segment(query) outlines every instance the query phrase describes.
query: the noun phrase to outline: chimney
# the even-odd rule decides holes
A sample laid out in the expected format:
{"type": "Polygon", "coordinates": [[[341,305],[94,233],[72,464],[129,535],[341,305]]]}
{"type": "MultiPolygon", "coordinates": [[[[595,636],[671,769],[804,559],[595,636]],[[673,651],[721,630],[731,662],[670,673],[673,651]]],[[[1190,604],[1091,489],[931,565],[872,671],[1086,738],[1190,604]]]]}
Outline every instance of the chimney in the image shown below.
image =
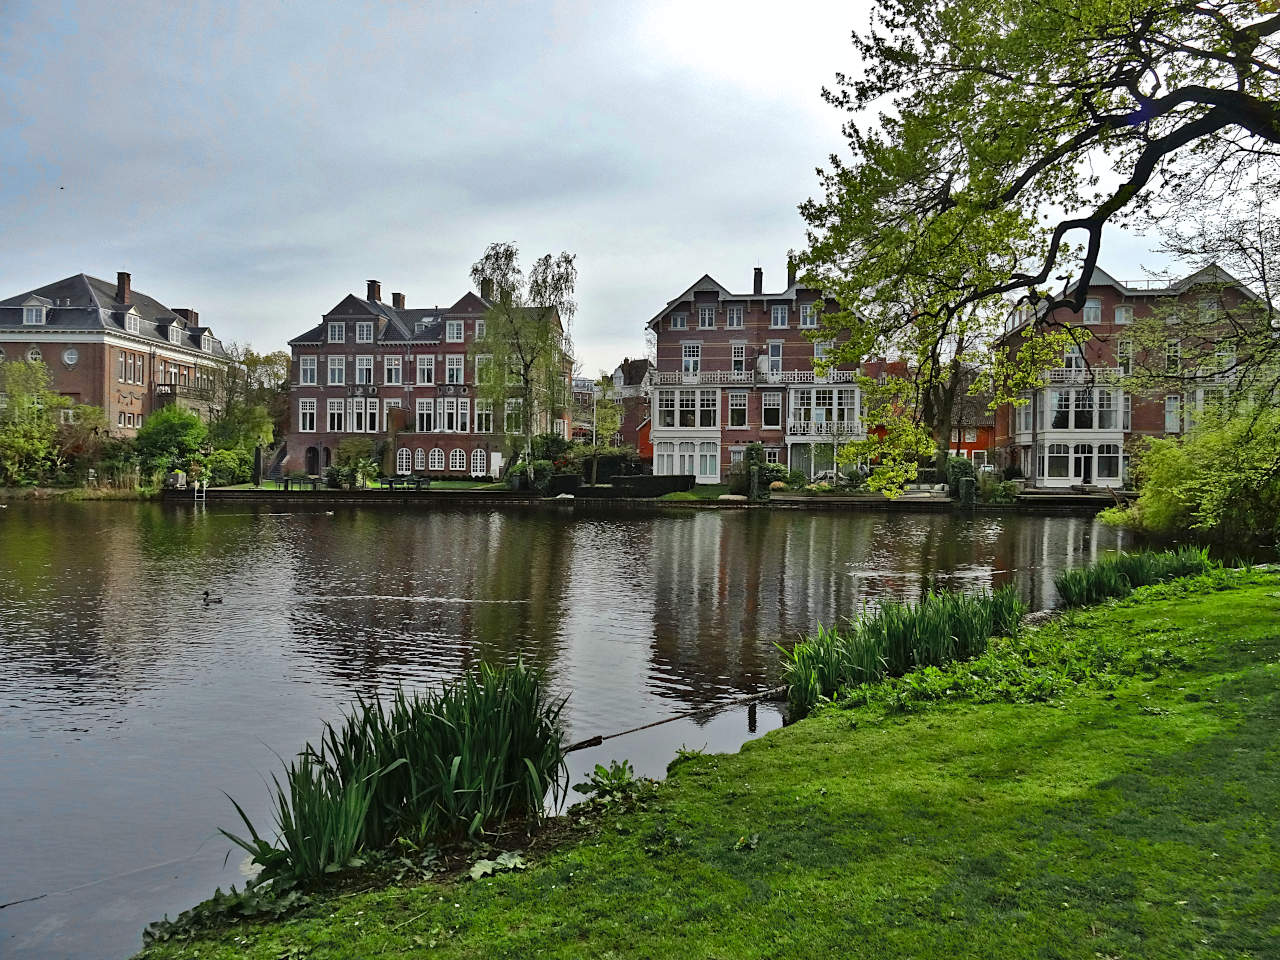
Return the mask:
{"type": "Polygon", "coordinates": [[[115,299],[118,303],[128,305],[131,301],[131,278],[129,272],[118,272],[117,277],[117,287],[115,299]]]}
{"type": "Polygon", "coordinates": [[[380,282],[376,280],[369,280],[367,283],[367,299],[376,302],[380,302],[380,282]]]}
{"type": "Polygon", "coordinates": [[[481,289],[480,294],[481,298],[487,302],[493,302],[493,279],[486,277],[481,279],[481,289]]]}
{"type": "Polygon", "coordinates": [[[191,326],[198,326],[198,312],[189,308],[174,308],[172,312],[181,317],[191,326]]]}
{"type": "Polygon", "coordinates": [[[760,296],[763,292],[763,269],[760,267],[754,267],[754,274],[753,293],[760,296]]]}
{"type": "Polygon", "coordinates": [[[405,295],[401,292],[392,292],[394,310],[401,311],[405,310],[405,295]]]}
{"type": "Polygon", "coordinates": [[[797,275],[797,270],[795,262],[791,260],[788,260],[787,275],[787,285],[789,289],[795,286],[797,275]]]}

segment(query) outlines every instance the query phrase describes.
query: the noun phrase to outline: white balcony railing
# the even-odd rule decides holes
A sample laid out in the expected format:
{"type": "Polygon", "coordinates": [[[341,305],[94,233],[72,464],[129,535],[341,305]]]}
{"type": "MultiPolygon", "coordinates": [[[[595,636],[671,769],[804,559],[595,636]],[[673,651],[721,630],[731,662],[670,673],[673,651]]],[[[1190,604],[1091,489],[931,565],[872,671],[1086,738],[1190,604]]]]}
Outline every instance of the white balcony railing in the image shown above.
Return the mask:
{"type": "Polygon", "coordinates": [[[1073,384],[1103,382],[1114,382],[1125,376],[1124,370],[1117,367],[1104,367],[1094,366],[1087,369],[1074,367],[1052,368],[1044,372],[1044,381],[1051,384],[1073,384]]]}
{"type": "Polygon", "coordinates": [[[861,427],[855,422],[827,421],[808,421],[792,420],[787,422],[786,432],[790,436],[818,436],[835,438],[852,438],[863,434],[861,427]]]}
{"type": "Polygon", "coordinates": [[[855,371],[834,370],[823,376],[818,376],[815,371],[791,370],[771,372],[705,370],[694,373],[679,371],[660,371],[655,374],[658,385],[734,385],[779,384],[808,384],[853,383],[857,375],[855,371]]]}

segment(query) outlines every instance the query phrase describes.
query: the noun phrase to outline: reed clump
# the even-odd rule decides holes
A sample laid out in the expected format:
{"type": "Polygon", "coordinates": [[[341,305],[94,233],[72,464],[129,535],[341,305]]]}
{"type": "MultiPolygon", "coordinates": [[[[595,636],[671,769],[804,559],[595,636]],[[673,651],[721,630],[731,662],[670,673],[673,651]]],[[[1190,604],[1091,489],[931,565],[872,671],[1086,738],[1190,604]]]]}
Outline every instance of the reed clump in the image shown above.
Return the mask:
{"type": "Polygon", "coordinates": [[[317,747],[309,743],[285,769],[283,780],[273,776],[274,843],[264,839],[239,804],[231,800],[248,832],[248,839],[222,830],[261,866],[263,878],[289,882],[309,880],[360,864],[364,852],[386,849],[403,840],[419,846],[478,836],[499,824],[516,818],[539,819],[548,793],[558,802],[566,790],[565,735],[561,720],[565,699],[551,696],[544,672],[519,662],[510,667],[483,666],[433,692],[409,694],[399,690],[388,702],[361,698],[341,722],[326,725],[317,747]]]}
{"type": "Polygon", "coordinates": [[[930,592],[918,603],[886,601],[874,612],[829,628],[819,625],[815,635],[783,651],[783,672],[793,716],[806,715],[822,698],[829,698],[842,688],[903,675],[913,669],[976,657],[985,651],[989,637],[1016,634],[1026,607],[1011,586],[990,593],[930,592]]]}
{"type": "Polygon", "coordinates": [[[1171,551],[1144,551],[1114,554],[1085,567],[1061,571],[1055,578],[1055,586],[1064,607],[1079,607],[1100,603],[1106,600],[1127,596],[1135,588],[1181,577],[1205,573],[1218,565],[1209,557],[1207,548],[1185,546],[1171,551]]]}

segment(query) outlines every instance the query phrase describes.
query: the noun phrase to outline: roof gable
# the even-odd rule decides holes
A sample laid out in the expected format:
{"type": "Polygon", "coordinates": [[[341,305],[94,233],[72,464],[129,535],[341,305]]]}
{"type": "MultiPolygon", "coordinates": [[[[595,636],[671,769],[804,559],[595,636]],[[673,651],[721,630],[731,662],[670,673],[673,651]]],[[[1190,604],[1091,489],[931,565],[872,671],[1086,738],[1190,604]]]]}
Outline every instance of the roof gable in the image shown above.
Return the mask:
{"type": "Polygon", "coordinates": [[[384,315],[372,307],[369,302],[357,297],[353,294],[349,294],[325,314],[324,318],[335,317],[358,317],[384,315]]]}

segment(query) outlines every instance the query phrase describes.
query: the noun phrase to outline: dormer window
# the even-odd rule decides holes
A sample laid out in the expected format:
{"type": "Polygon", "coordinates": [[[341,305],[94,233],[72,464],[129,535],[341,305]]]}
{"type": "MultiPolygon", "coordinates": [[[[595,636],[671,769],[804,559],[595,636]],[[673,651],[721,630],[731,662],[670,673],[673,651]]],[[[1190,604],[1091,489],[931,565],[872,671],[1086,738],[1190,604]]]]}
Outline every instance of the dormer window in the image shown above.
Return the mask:
{"type": "Polygon", "coordinates": [[[131,313],[126,315],[125,320],[126,332],[133,334],[140,334],[140,316],[131,313]]]}
{"type": "Polygon", "coordinates": [[[201,338],[201,350],[205,352],[212,352],[213,344],[213,339],[210,334],[204,333],[201,338]]]}
{"type": "Polygon", "coordinates": [[[169,326],[168,337],[171,344],[180,344],[182,337],[182,330],[176,323],[169,326]]]}
{"type": "Polygon", "coordinates": [[[41,305],[23,306],[23,325],[41,325],[45,324],[45,308],[41,305]]]}
{"type": "Polygon", "coordinates": [[[418,321],[415,326],[415,335],[422,335],[426,333],[428,328],[428,323],[424,321],[418,321]]]}

